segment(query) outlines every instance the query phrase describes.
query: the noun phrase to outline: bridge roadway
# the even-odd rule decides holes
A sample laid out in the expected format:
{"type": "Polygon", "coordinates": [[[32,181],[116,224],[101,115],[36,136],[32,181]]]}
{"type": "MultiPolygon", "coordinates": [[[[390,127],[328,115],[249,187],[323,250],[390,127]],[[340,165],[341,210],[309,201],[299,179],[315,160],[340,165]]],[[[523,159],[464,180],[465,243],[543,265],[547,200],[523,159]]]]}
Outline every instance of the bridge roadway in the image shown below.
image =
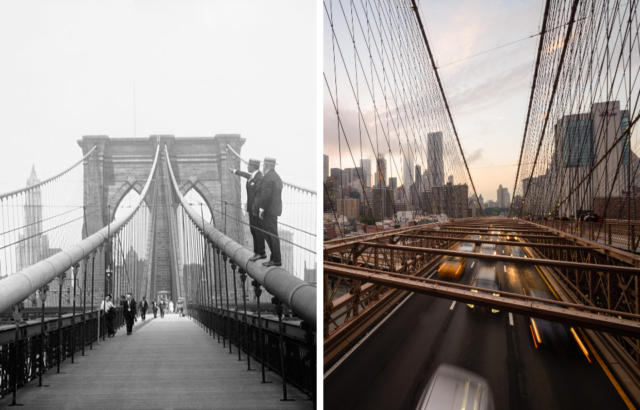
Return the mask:
{"type": "MultiPolygon", "coordinates": [[[[441,363],[449,363],[469,370],[487,379],[493,393],[496,410],[519,409],[624,409],[628,408],[599,363],[590,350],[591,364],[573,341],[566,350],[560,344],[557,351],[535,346],[527,317],[512,315],[513,326],[507,312],[494,313],[473,311],[465,304],[414,293],[405,299],[379,327],[362,340],[360,345],[348,353],[340,364],[324,373],[325,409],[414,409],[431,376],[441,363]]],[[[485,262],[469,258],[459,283],[470,285],[474,274],[480,266],[495,266],[502,290],[521,293],[536,289],[552,297],[552,292],[534,266],[501,262],[485,262]]],[[[499,245],[497,249],[498,254],[510,255],[515,246],[499,245]]]]}
{"type": "MultiPolygon", "coordinates": [[[[246,371],[246,358],[239,363],[235,347],[233,355],[188,317],[181,318],[174,314],[166,314],[164,318],[148,319],[144,322],[138,319],[131,336],[127,336],[125,327],[120,328],[114,338],[108,338],[90,351],[87,346],[85,356],[76,355],[75,365],[66,360],[61,366],[61,374],[55,374],[55,367],[43,375],[43,385],[49,387],[38,387],[38,381],[34,380],[18,391],[17,403],[22,404],[22,409],[101,409],[105,408],[136,409],[312,409],[313,405],[308,397],[288,385],[288,396],[296,401],[282,402],[282,384],[280,376],[268,371],[266,380],[273,383],[262,384],[259,363],[252,360],[252,371],[246,371]]],[[[11,404],[11,394],[0,400],[0,408],[11,404]]]]}

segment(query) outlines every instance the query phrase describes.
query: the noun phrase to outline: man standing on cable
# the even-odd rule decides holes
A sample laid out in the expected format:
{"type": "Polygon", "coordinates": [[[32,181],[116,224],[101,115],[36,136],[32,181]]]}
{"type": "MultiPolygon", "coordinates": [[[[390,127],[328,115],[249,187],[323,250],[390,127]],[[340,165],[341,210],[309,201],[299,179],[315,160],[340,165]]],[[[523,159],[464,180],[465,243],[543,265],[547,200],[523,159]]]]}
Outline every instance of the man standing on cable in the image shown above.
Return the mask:
{"type": "Polygon", "coordinates": [[[263,176],[259,169],[260,161],[255,159],[250,159],[248,165],[248,172],[244,172],[238,169],[229,169],[234,174],[243,177],[247,179],[246,185],[247,197],[247,210],[249,214],[250,230],[253,240],[254,251],[255,255],[249,260],[254,261],[261,259],[266,259],[265,242],[264,234],[260,231],[264,229],[262,221],[258,216],[258,212],[253,213],[253,207],[256,196],[258,184],[262,180],[263,176]]]}
{"type": "Polygon", "coordinates": [[[266,232],[264,235],[271,252],[271,256],[269,261],[262,264],[265,266],[281,266],[281,261],[280,242],[278,234],[277,218],[282,215],[282,195],[283,184],[281,179],[275,170],[276,160],[272,158],[265,158],[263,165],[264,175],[258,186],[258,192],[254,202],[252,210],[258,215],[266,232]]]}

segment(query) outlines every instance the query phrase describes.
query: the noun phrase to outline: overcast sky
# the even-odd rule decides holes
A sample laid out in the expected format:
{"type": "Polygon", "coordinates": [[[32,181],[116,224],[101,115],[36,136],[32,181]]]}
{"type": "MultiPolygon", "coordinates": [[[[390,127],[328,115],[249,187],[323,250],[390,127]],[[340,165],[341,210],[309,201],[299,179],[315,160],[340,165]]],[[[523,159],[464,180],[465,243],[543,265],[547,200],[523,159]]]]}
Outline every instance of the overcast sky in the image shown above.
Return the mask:
{"type": "MultiPolygon", "coordinates": [[[[530,91],[530,86],[539,40],[537,36],[480,56],[468,59],[451,65],[447,64],[538,33],[542,14],[543,0],[516,1],[485,0],[481,2],[468,0],[422,0],[420,4],[421,16],[426,27],[431,45],[439,71],[467,161],[477,190],[486,199],[497,199],[497,186],[507,187],[512,195],[530,91]]],[[[337,140],[334,131],[325,129],[323,152],[330,156],[330,167],[339,167],[337,140]]],[[[324,101],[326,125],[328,116],[336,116],[329,108],[331,102],[324,101]]],[[[343,168],[352,167],[351,157],[343,156],[343,168]]],[[[325,60],[324,69],[332,69],[332,63],[325,60]]]]}
{"type": "Polygon", "coordinates": [[[284,180],[312,188],[316,186],[317,81],[320,71],[316,54],[316,3],[303,1],[206,1],[190,0],[58,1],[0,1],[0,110],[2,114],[0,162],[0,193],[24,186],[33,163],[41,179],[50,176],[81,158],[81,151],[76,141],[84,135],[100,134],[121,138],[138,137],[147,138],[153,134],[172,134],[176,136],[211,136],[222,133],[239,133],[247,140],[242,151],[242,157],[275,157],[279,164],[278,171],[284,180]]]}

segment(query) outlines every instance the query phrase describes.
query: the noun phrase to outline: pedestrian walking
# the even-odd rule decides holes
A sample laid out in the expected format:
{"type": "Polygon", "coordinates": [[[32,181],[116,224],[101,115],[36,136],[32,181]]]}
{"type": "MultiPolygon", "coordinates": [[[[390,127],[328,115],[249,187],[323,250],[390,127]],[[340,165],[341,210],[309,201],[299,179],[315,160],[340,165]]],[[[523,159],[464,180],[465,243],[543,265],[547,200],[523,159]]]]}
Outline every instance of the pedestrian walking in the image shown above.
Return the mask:
{"type": "Polygon", "coordinates": [[[123,312],[126,323],[127,329],[127,335],[131,335],[132,333],[133,324],[135,319],[136,313],[136,302],[132,297],[131,293],[127,293],[126,298],[123,309],[123,312]]]}
{"type": "Polygon", "coordinates": [[[278,232],[277,218],[282,215],[282,194],[283,184],[281,179],[275,170],[276,160],[273,158],[265,158],[263,165],[264,175],[258,185],[258,193],[253,206],[254,211],[262,221],[265,232],[266,230],[265,239],[271,252],[270,260],[262,264],[268,267],[282,265],[281,259],[280,242],[278,232]]]}
{"type": "Polygon", "coordinates": [[[157,314],[158,308],[157,302],[154,300],[152,300],[152,308],[154,316],[154,318],[157,318],[157,314]]]}
{"type": "Polygon", "coordinates": [[[105,321],[107,328],[108,337],[113,337],[116,333],[114,329],[113,323],[115,316],[115,307],[112,301],[112,296],[108,293],[101,305],[101,310],[104,314],[105,321]]]}
{"type": "Polygon", "coordinates": [[[169,301],[169,310],[172,315],[174,312],[174,305],[173,301],[169,301]]]}
{"type": "Polygon", "coordinates": [[[181,296],[178,301],[177,305],[179,316],[180,317],[184,317],[184,300],[181,296]]]}
{"type": "Polygon", "coordinates": [[[159,306],[161,318],[165,317],[164,316],[165,304],[164,300],[161,299],[159,303],[159,306]]]}
{"type": "Polygon", "coordinates": [[[144,297],[143,295],[142,300],[140,303],[140,315],[142,320],[145,321],[146,317],[146,313],[148,309],[148,303],[145,296],[144,297]]]}
{"type": "Polygon", "coordinates": [[[247,211],[249,215],[250,230],[253,240],[253,244],[254,256],[249,260],[254,261],[261,259],[266,259],[265,240],[265,236],[262,230],[264,229],[262,221],[258,216],[258,211],[254,213],[253,208],[259,183],[264,176],[259,169],[260,165],[260,161],[256,159],[250,159],[247,168],[248,172],[244,172],[238,169],[229,169],[234,174],[243,177],[247,179],[246,185],[247,199],[247,211]]]}

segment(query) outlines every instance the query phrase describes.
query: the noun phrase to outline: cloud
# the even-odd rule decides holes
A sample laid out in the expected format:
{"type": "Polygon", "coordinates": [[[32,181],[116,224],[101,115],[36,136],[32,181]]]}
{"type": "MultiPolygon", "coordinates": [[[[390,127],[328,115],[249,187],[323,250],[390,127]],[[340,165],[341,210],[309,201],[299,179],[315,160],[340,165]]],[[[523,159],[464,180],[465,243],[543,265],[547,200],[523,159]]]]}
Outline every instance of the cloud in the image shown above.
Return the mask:
{"type": "Polygon", "coordinates": [[[480,148],[476,150],[471,154],[466,157],[467,163],[467,164],[471,164],[481,159],[483,155],[483,150],[484,149],[480,148]]]}

